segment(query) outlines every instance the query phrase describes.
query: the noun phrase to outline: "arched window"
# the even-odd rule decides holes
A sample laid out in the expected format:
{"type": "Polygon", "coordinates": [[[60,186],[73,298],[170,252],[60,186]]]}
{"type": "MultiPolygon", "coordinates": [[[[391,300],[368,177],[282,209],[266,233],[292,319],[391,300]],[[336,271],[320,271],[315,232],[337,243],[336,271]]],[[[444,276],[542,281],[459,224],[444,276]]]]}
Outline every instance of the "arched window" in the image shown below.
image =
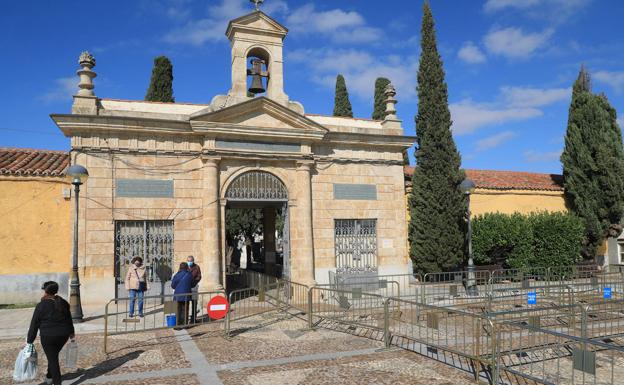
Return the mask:
{"type": "Polygon", "coordinates": [[[282,181],[274,175],[270,173],[262,171],[250,171],[240,175],[231,183],[226,192],[226,197],[228,200],[247,201],[288,201],[288,193],[286,188],[282,181]]]}

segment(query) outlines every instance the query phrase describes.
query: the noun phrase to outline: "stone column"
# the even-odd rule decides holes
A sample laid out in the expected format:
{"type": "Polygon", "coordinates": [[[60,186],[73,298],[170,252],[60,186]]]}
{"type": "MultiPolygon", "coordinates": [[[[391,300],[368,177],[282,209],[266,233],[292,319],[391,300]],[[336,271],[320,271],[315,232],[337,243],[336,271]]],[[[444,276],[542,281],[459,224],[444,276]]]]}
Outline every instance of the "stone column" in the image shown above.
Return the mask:
{"type": "Polygon", "coordinates": [[[212,157],[203,158],[204,165],[203,170],[203,226],[202,258],[198,262],[202,270],[202,279],[199,285],[200,291],[206,291],[224,287],[221,285],[220,241],[220,228],[219,173],[219,164],[220,158],[212,157]]]}
{"type": "Polygon", "coordinates": [[[309,161],[307,162],[298,162],[297,166],[297,182],[299,195],[297,198],[297,210],[298,214],[295,221],[291,222],[291,228],[297,226],[300,237],[298,250],[296,252],[296,261],[297,262],[291,264],[293,270],[297,272],[297,277],[292,277],[296,281],[298,278],[302,284],[315,285],[314,262],[313,235],[312,204],[311,173],[313,162],[309,161]],[[295,263],[299,264],[299,266],[295,266],[295,263]]]}

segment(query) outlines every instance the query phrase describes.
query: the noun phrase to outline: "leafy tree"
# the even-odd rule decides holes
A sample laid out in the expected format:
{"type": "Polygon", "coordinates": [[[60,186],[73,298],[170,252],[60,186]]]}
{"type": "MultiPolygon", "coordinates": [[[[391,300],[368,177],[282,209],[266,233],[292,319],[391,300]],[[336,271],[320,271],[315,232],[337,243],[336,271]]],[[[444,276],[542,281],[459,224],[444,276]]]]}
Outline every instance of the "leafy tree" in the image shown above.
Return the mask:
{"type": "Polygon", "coordinates": [[[343,76],[340,74],[337,75],[335,91],[335,103],[334,107],[333,116],[348,117],[353,117],[352,107],[350,102],[345,80],[343,76]]]}
{"type": "Polygon", "coordinates": [[[565,147],[561,157],[563,169],[565,197],[570,209],[584,220],[586,238],[581,252],[586,259],[595,258],[598,248],[604,241],[607,236],[617,236],[621,231],[621,221],[624,214],[624,151],[621,132],[616,120],[616,113],[604,95],[596,95],[591,92],[590,76],[583,66],[573,87],[572,99],[569,111],[568,124],[565,140],[565,147]]]}
{"type": "Polygon", "coordinates": [[[262,209],[227,209],[225,221],[226,232],[229,237],[233,239],[241,235],[244,235],[246,239],[251,239],[254,234],[262,232],[263,227],[262,214],[262,209]]]}
{"type": "Polygon", "coordinates": [[[451,118],[448,106],[448,97],[442,60],[437,49],[433,17],[429,5],[425,2],[421,31],[421,54],[418,73],[418,112],[416,118],[417,149],[416,154],[417,166],[414,171],[412,180],[413,188],[410,200],[411,221],[409,226],[410,254],[416,272],[433,272],[446,271],[459,267],[465,259],[465,243],[464,238],[466,204],[464,196],[458,187],[464,178],[464,173],[460,168],[461,160],[451,133],[451,118]]]}
{"type": "Polygon", "coordinates": [[[386,99],[384,93],[386,86],[390,84],[390,80],[383,77],[377,78],[375,83],[374,98],[374,108],[372,116],[372,119],[379,120],[383,120],[386,115],[386,105],[385,101],[386,99]]]}
{"type": "Polygon", "coordinates": [[[146,101],[168,102],[175,102],[173,94],[173,68],[169,59],[164,56],[159,56],[154,59],[154,65],[149,86],[145,98],[146,101]]]}

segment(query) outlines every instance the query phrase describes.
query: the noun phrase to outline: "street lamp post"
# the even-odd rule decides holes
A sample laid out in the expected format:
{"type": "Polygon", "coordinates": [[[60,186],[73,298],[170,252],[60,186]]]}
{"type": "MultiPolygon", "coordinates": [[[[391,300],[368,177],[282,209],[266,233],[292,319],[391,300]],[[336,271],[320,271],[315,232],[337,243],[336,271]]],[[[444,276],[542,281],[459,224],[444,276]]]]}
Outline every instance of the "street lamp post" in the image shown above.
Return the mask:
{"type": "Polygon", "coordinates": [[[82,322],[83,318],[83,314],[80,297],[80,285],[78,269],[78,222],[80,185],[84,183],[88,177],[88,173],[87,169],[79,165],[73,165],[67,169],[65,176],[74,186],[75,199],[74,212],[73,247],[73,251],[72,260],[73,264],[70,276],[70,310],[72,318],[75,322],[82,322]]]}
{"type": "Polygon", "coordinates": [[[470,200],[470,196],[475,188],[475,184],[471,179],[466,179],[460,183],[460,188],[467,198],[467,224],[466,239],[468,250],[468,275],[466,285],[466,293],[470,296],[478,296],[478,290],[475,277],[475,269],[472,250],[472,230],[471,223],[470,200]]]}

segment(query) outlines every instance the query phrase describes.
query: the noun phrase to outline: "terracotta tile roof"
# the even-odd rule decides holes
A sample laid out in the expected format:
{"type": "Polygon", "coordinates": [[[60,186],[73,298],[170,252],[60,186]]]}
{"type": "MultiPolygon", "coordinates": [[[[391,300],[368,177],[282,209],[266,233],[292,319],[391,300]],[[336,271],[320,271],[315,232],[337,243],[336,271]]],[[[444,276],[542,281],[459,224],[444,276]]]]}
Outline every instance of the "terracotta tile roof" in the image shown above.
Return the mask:
{"type": "Polygon", "coordinates": [[[19,148],[0,148],[0,175],[33,176],[60,176],[69,164],[69,153],[64,151],[43,150],[19,148]]]}
{"type": "MultiPolygon", "coordinates": [[[[555,174],[535,173],[511,171],[487,170],[478,170],[468,169],[465,170],[467,177],[474,181],[477,188],[487,189],[506,190],[516,189],[517,190],[534,190],[557,191],[563,191],[563,175],[555,174]]],[[[404,173],[406,177],[411,177],[414,167],[405,166],[404,173]]]]}

